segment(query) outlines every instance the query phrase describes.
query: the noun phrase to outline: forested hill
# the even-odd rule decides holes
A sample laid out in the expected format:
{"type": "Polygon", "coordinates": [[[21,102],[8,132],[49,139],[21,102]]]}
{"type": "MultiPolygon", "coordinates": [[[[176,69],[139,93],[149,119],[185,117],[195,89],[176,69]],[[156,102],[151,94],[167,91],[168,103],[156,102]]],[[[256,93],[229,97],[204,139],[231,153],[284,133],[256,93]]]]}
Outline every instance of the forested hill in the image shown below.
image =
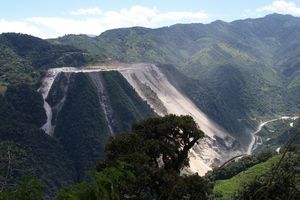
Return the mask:
{"type": "Polygon", "coordinates": [[[117,29],[109,30],[94,38],[83,35],[67,35],[50,41],[59,44],[69,44],[96,54],[100,53],[117,60],[132,62],[142,61],[147,62],[169,63],[181,67],[191,76],[197,77],[204,72],[201,66],[206,66],[232,63],[239,64],[248,64],[259,63],[279,68],[287,75],[291,75],[295,70],[296,60],[291,58],[296,58],[297,51],[293,51],[293,47],[299,46],[299,42],[300,18],[295,17],[288,15],[272,14],[263,18],[240,20],[228,23],[220,20],[207,24],[179,24],[168,27],[153,29],[138,27],[117,29]]]}
{"type": "MultiPolygon", "coordinates": [[[[155,29],[151,29],[139,27],[109,30],[94,38],[83,35],[70,35],[50,40],[44,40],[28,35],[13,33],[0,34],[0,170],[0,182],[4,191],[12,191],[12,195],[17,194],[15,188],[25,174],[41,180],[46,199],[53,199],[60,188],[71,183],[75,183],[84,178],[86,170],[94,169],[97,161],[106,157],[103,153],[108,136],[103,102],[111,101],[113,128],[119,132],[129,131],[133,122],[155,115],[149,106],[118,72],[104,72],[100,75],[92,74],[62,74],[53,85],[53,89],[46,101],[54,107],[55,114],[59,107],[60,111],[53,121],[57,127],[52,137],[39,128],[47,121],[43,98],[37,91],[46,68],[68,66],[78,67],[105,61],[146,62],[156,63],[172,84],[189,98],[206,114],[229,132],[246,147],[249,143],[250,134],[259,122],[283,115],[299,115],[300,107],[300,18],[284,15],[273,14],[259,19],[249,19],[230,22],[216,21],[209,24],[181,24],[155,29]],[[106,90],[101,91],[100,82],[105,86],[106,90]]],[[[209,195],[226,196],[235,195],[240,188],[233,184],[231,195],[225,186],[239,179],[244,180],[244,172],[252,174],[250,178],[251,183],[243,195],[253,194],[253,190],[265,186],[267,177],[271,177],[274,161],[276,164],[280,155],[269,155],[262,158],[248,157],[225,168],[224,177],[214,177],[215,173],[208,179],[220,186],[212,191],[204,191],[212,185],[205,184],[199,176],[188,178],[180,177],[178,171],[160,171],[157,161],[161,156],[161,151],[166,154],[166,158],[178,158],[172,155],[178,147],[173,147],[174,141],[163,140],[159,137],[153,138],[139,130],[139,134],[147,139],[146,143],[137,135],[122,135],[111,141],[109,152],[119,151],[120,161],[130,161],[144,179],[136,179],[138,190],[134,187],[129,188],[132,193],[141,192],[141,195],[156,195],[160,193],[164,195],[186,195],[181,193],[192,190],[202,188],[206,199],[209,195]],[[166,181],[158,184],[168,186],[167,191],[157,186],[156,179],[166,181]],[[260,178],[258,182],[253,182],[253,169],[260,178]],[[174,182],[182,190],[173,187],[174,182]],[[155,189],[157,193],[148,190],[155,189]]],[[[299,196],[299,151],[296,147],[285,157],[290,159],[280,169],[285,179],[277,178],[271,192],[283,187],[287,195],[291,186],[281,183],[291,183],[299,196]],[[286,173],[294,169],[292,176],[286,173]]],[[[266,146],[275,148],[279,146],[283,149],[289,137],[299,130],[299,122],[295,121],[293,129],[288,125],[275,132],[270,131],[275,138],[262,134],[266,146]]],[[[119,162],[112,165],[98,165],[101,177],[105,179],[107,174],[102,174],[101,169],[111,177],[111,167],[118,167],[119,162]]],[[[84,183],[79,186],[69,187],[71,193],[77,189],[91,189],[90,185],[84,183]]]]}
{"type": "Polygon", "coordinates": [[[42,39],[23,34],[11,33],[4,33],[0,35],[0,88],[6,86],[10,83],[16,83],[25,82],[31,84],[36,83],[40,78],[40,69],[42,68],[66,66],[81,66],[86,64],[91,61],[91,57],[82,50],[77,49],[77,48],[65,45],[54,45],[42,39]]]}
{"type": "MultiPolygon", "coordinates": [[[[0,34],[0,160],[0,199],[10,199],[7,197],[3,197],[1,191],[15,190],[15,186],[26,176],[37,177],[41,182],[45,195],[44,199],[53,199],[60,188],[67,184],[74,183],[80,180],[86,175],[86,171],[94,170],[97,162],[103,159],[104,146],[109,137],[102,107],[100,105],[97,86],[88,75],[82,74],[64,75],[56,81],[47,101],[52,105],[54,111],[61,109],[61,113],[56,112],[57,116],[57,128],[53,136],[47,135],[41,128],[47,120],[44,104],[44,100],[38,89],[46,72],[49,67],[71,66],[75,67],[87,65],[94,61],[94,57],[82,50],[66,45],[54,45],[44,40],[28,35],[12,33],[0,34]],[[66,83],[67,76],[70,81],[66,83]],[[62,100],[65,104],[60,104],[62,100]]],[[[117,133],[129,131],[133,123],[144,118],[155,115],[149,105],[138,96],[134,90],[121,75],[116,72],[103,73],[103,79],[111,101],[111,106],[114,110],[114,127],[117,133]]]]}
{"type": "Polygon", "coordinates": [[[67,44],[85,50],[94,55],[105,54],[109,59],[127,62],[150,62],[173,65],[193,81],[193,86],[187,86],[191,91],[189,95],[200,108],[229,131],[240,135],[246,124],[252,125],[258,122],[250,119],[264,120],[270,119],[277,115],[297,114],[300,108],[300,67],[299,62],[300,34],[300,18],[288,15],[272,14],[261,18],[240,20],[231,22],[217,21],[207,24],[179,24],[168,27],[153,29],[138,27],[109,30],[94,38],[82,35],[69,35],[49,41],[54,44],[67,44]],[[209,96],[210,102],[205,101],[204,96],[209,96]]]}

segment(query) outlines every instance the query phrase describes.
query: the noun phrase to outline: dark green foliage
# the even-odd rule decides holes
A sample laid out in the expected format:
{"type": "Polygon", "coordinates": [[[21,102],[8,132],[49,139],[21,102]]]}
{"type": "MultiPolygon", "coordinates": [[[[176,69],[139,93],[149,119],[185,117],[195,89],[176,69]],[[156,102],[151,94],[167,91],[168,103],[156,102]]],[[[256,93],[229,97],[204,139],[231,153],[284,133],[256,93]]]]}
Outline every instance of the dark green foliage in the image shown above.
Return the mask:
{"type": "Polygon", "coordinates": [[[10,46],[14,51],[18,55],[24,59],[30,62],[31,65],[36,68],[45,67],[66,66],[64,65],[71,66],[75,66],[73,67],[80,66],[86,64],[87,60],[82,51],[70,46],[57,45],[53,45],[46,41],[29,35],[22,34],[8,33],[4,33],[3,36],[7,41],[10,46]]]}
{"type": "Polygon", "coordinates": [[[275,167],[271,169],[266,173],[261,176],[247,186],[244,191],[241,192],[238,197],[239,199],[252,200],[263,200],[274,199],[283,200],[288,199],[295,200],[300,198],[300,156],[299,152],[297,153],[289,153],[279,168],[275,173],[274,169],[275,167]],[[271,183],[272,176],[275,176],[271,183]]]}
{"type": "MultiPolygon", "coordinates": [[[[190,97],[193,101],[203,112],[207,114],[219,124],[231,133],[239,140],[243,143],[248,143],[249,136],[240,134],[245,132],[245,127],[252,125],[243,120],[243,123],[235,119],[241,117],[247,113],[246,108],[247,107],[241,106],[241,100],[234,98],[233,101],[228,101],[230,96],[234,96],[242,90],[241,83],[237,84],[225,75],[227,74],[226,69],[230,71],[230,66],[223,68],[223,74],[216,75],[215,77],[219,76],[221,77],[217,79],[223,84],[219,87],[215,88],[216,85],[213,86],[209,85],[209,80],[204,80],[202,81],[189,78],[176,69],[173,65],[164,65],[160,64],[159,67],[164,73],[167,77],[170,82],[175,86],[184,94],[190,97]],[[228,99],[225,101],[223,100],[228,99]]],[[[232,79],[238,79],[240,75],[235,75],[232,79]]]]}
{"type": "Polygon", "coordinates": [[[62,72],[63,73],[58,74],[54,82],[53,83],[46,100],[52,108],[56,105],[62,100],[64,96],[67,91],[69,82],[68,78],[69,74],[66,74],[62,72]]]}
{"type": "Polygon", "coordinates": [[[22,182],[17,185],[14,191],[12,191],[0,192],[0,200],[41,200],[44,195],[42,186],[41,182],[37,179],[35,179],[31,177],[23,177],[23,178],[22,182]]]}
{"type": "Polygon", "coordinates": [[[56,199],[59,200],[69,200],[78,199],[82,200],[87,199],[103,200],[107,199],[112,200],[124,199],[120,195],[122,190],[126,187],[126,183],[131,181],[135,178],[133,174],[128,170],[128,166],[124,163],[118,163],[118,165],[106,168],[100,172],[94,172],[89,179],[89,181],[84,181],[79,184],[71,186],[66,187],[61,190],[56,199]]]}
{"type": "Polygon", "coordinates": [[[204,137],[204,133],[199,129],[196,123],[191,116],[182,116],[168,115],[162,118],[150,118],[143,121],[137,124],[133,124],[132,131],[144,139],[145,141],[150,140],[150,147],[153,145],[157,145],[158,149],[153,147],[153,152],[146,144],[145,146],[152,155],[150,156],[153,160],[158,158],[162,155],[162,159],[165,169],[171,169],[179,172],[183,167],[188,165],[188,152],[197,142],[200,138],[204,137]]]}
{"type": "MultiPolygon", "coordinates": [[[[293,122],[293,127],[290,127],[289,123],[282,129],[277,130],[273,133],[271,134],[276,134],[276,137],[273,138],[268,141],[266,141],[264,145],[272,147],[273,146],[277,148],[278,146],[282,146],[287,143],[287,142],[295,133],[300,131],[300,120],[297,120],[293,122]]],[[[297,137],[294,142],[296,144],[300,144],[300,137],[297,137]]]]}
{"type": "Polygon", "coordinates": [[[36,122],[36,114],[45,115],[45,113],[40,110],[40,104],[38,100],[41,98],[39,94],[26,86],[19,85],[15,88],[11,85],[8,94],[9,98],[0,95],[0,156],[1,154],[0,163],[1,170],[0,177],[0,182],[6,182],[5,191],[10,189],[20,182],[22,176],[35,174],[45,186],[44,190],[46,194],[45,199],[53,196],[62,185],[73,183],[76,178],[75,171],[69,160],[64,153],[62,146],[59,145],[57,141],[45,134],[37,125],[40,121],[36,122]],[[28,100],[31,100],[36,103],[31,105],[30,109],[37,112],[31,113],[28,109],[28,100]],[[8,174],[6,169],[10,169],[8,174]],[[12,99],[12,103],[8,100],[12,99]],[[24,96],[25,98],[20,98],[24,96]]]}
{"type": "Polygon", "coordinates": [[[40,68],[58,67],[65,66],[74,66],[76,67],[85,65],[89,62],[93,62],[93,58],[88,54],[83,51],[70,46],[62,45],[54,45],[42,39],[23,34],[9,33],[4,33],[0,35],[0,86],[11,84],[25,83],[32,84],[37,84],[41,77],[41,72],[40,68]]]}
{"type": "Polygon", "coordinates": [[[161,118],[150,118],[133,125],[132,130],[133,134],[129,135],[119,136],[108,143],[106,149],[106,160],[115,160],[121,157],[136,153],[139,151],[149,157],[150,164],[157,167],[160,165],[157,160],[160,156],[161,158],[165,169],[179,172],[183,167],[188,165],[188,152],[197,141],[204,136],[203,132],[199,130],[194,120],[189,116],[182,116],[168,115],[161,118]],[[137,147],[132,148],[135,143],[137,147]]]}
{"type": "Polygon", "coordinates": [[[30,175],[34,173],[34,169],[33,169],[29,159],[27,158],[28,156],[31,152],[30,152],[20,145],[19,145],[12,141],[2,141],[4,142],[0,142],[0,159],[1,157],[0,164],[0,191],[4,192],[10,190],[16,186],[18,178],[19,179],[25,175],[30,175]]]}
{"type": "Polygon", "coordinates": [[[107,58],[102,49],[102,48],[93,38],[86,35],[74,35],[70,34],[62,37],[59,37],[59,40],[55,39],[49,39],[48,41],[54,44],[60,45],[61,43],[71,46],[77,46],[78,48],[88,52],[91,52],[93,55],[94,62],[105,62],[107,58]]]}
{"type": "Polygon", "coordinates": [[[217,167],[213,171],[209,172],[205,176],[212,180],[211,181],[228,179],[236,175],[241,172],[246,170],[251,167],[257,164],[264,162],[273,156],[276,153],[269,150],[266,150],[261,152],[256,155],[243,157],[236,161],[233,161],[221,168],[217,167]]]}
{"type": "MultiPolygon", "coordinates": [[[[66,156],[61,146],[54,140],[48,136],[42,131],[29,125],[22,125],[14,124],[14,126],[4,130],[0,128],[0,137],[3,142],[0,149],[3,150],[2,154],[7,153],[9,147],[11,150],[11,156],[13,159],[11,166],[11,172],[9,175],[9,184],[17,184],[22,176],[36,174],[38,178],[42,181],[45,186],[44,190],[49,196],[53,196],[58,190],[61,187],[65,184],[72,184],[76,179],[75,171],[69,160],[66,156]],[[11,143],[14,145],[6,145],[11,143]],[[17,146],[16,149],[12,150],[17,146]]],[[[6,169],[8,160],[5,156],[0,164],[6,169]]]]}
{"type": "Polygon", "coordinates": [[[205,180],[197,175],[185,176],[180,176],[179,168],[188,165],[187,153],[193,144],[203,137],[203,133],[198,128],[196,124],[192,118],[188,116],[183,116],[167,115],[169,116],[158,118],[150,118],[134,125],[130,134],[123,134],[111,139],[106,148],[106,157],[105,161],[98,164],[97,168],[97,172],[93,174],[90,180],[81,183],[73,186],[65,187],[59,194],[57,200],[68,199],[97,199],[101,200],[108,199],[114,200],[121,199],[145,200],[156,199],[165,199],[180,200],[184,199],[191,200],[206,200],[212,191],[205,180]]]}
{"type": "MultiPolygon", "coordinates": [[[[259,152],[264,149],[268,148],[274,151],[282,150],[283,148],[290,138],[292,138],[294,134],[300,131],[300,120],[298,119],[288,119],[284,120],[279,120],[270,124],[267,125],[264,130],[259,133],[258,136],[262,139],[263,143],[256,148],[254,152],[255,153],[259,152]]],[[[296,144],[300,144],[300,137],[296,137],[293,143],[296,144]]]]}
{"type": "Polygon", "coordinates": [[[153,111],[147,103],[147,102],[142,100],[135,91],[128,83],[124,77],[118,72],[103,72],[102,74],[104,82],[111,105],[114,112],[113,117],[115,124],[115,133],[125,132],[130,130],[132,124],[138,121],[155,115],[153,111]]]}
{"type": "Polygon", "coordinates": [[[52,119],[51,123],[55,126],[56,122],[58,114],[60,111],[61,110],[66,98],[68,89],[69,88],[70,74],[64,73],[59,73],[53,83],[51,88],[46,99],[46,100],[51,107],[52,109],[52,119]]]}
{"type": "Polygon", "coordinates": [[[108,129],[105,121],[103,112],[99,102],[95,87],[90,79],[84,73],[80,73],[71,75],[70,86],[68,91],[66,100],[58,116],[54,135],[64,147],[65,150],[73,161],[78,174],[78,180],[83,179],[85,171],[93,169],[96,165],[96,161],[101,160],[103,157],[104,146],[108,137],[108,129]]]}
{"type": "Polygon", "coordinates": [[[299,56],[300,40],[299,36],[300,24],[299,18],[285,15],[269,15],[263,18],[240,20],[229,23],[221,21],[216,21],[209,24],[178,24],[173,26],[154,29],[150,29],[139,27],[109,30],[94,38],[71,35],[53,40],[53,43],[73,45],[95,54],[103,53],[110,58],[126,62],[137,62],[168,63],[173,65],[187,76],[183,88],[186,93],[195,103],[202,110],[236,137],[243,145],[249,143],[249,135],[244,133],[257,125],[257,121],[251,119],[263,120],[281,114],[296,114],[299,110],[300,100],[299,56]]]}
{"type": "Polygon", "coordinates": [[[33,124],[38,127],[39,127],[45,122],[46,118],[45,112],[43,106],[43,100],[41,95],[37,92],[30,86],[26,84],[20,84],[16,85],[11,85],[6,92],[5,96],[0,95],[0,107],[1,111],[0,116],[1,121],[0,122],[0,127],[13,127],[13,124],[16,123],[18,124],[23,123],[33,124]]]}
{"type": "MultiPolygon", "coordinates": [[[[72,77],[65,104],[58,118],[55,135],[58,141],[46,135],[38,128],[45,122],[45,114],[42,109],[41,96],[35,92],[35,88],[16,84],[25,83],[36,85],[42,74],[40,70],[49,67],[68,66],[81,66],[94,61],[84,51],[88,51],[101,60],[107,57],[128,62],[138,62],[170,63],[186,74],[184,75],[172,68],[163,69],[172,83],[186,94],[206,113],[245,144],[249,138],[240,134],[257,122],[250,120],[255,117],[259,120],[278,114],[295,113],[299,112],[300,87],[299,70],[299,18],[279,15],[271,15],[261,19],[237,21],[230,23],[219,21],[206,25],[199,24],[179,25],[157,29],[133,28],[108,31],[93,39],[81,35],[78,41],[76,36],[67,36],[52,41],[55,45],[31,36],[19,34],[0,34],[0,41],[0,180],[4,185],[7,192],[26,175],[35,173],[45,187],[46,198],[51,198],[61,186],[82,179],[85,170],[93,169],[96,161],[103,158],[103,148],[108,136],[107,127],[94,85],[91,80],[82,74],[77,74],[72,77]],[[11,155],[12,169],[7,179],[7,174],[9,155],[11,155]],[[58,43],[73,45],[85,50],[83,51],[69,46],[62,46],[58,43]]],[[[98,166],[99,173],[91,183],[87,182],[65,190],[67,195],[96,195],[100,188],[110,192],[100,194],[117,198],[125,198],[124,194],[130,194],[132,199],[207,199],[210,189],[205,181],[198,176],[180,177],[178,171],[188,164],[187,154],[191,141],[180,142],[191,136],[187,134],[181,137],[179,130],[171,128],[172,122],[188,129],[195,125],[187,119],[176,120],[171,117],[167,121],[151,119],[134,126],[132,134],[119,136],[110,142],[107,148],[107,158],[103,164],[98,166]],[[116,165],[117,159],[131,163],[129,168],[136,176],[134,180],[126,181],[116,165]],[[187,143],[186,149],[178,150],[179,146],[187,143]],[[110,190],[112,185],[118,188],[114,191],[110,190]]],[[[103,73],[103,80],[107,87],[117,131],[129,131],[132,123],[153,115],[153,111],[138,96],[119,73],[103,73]]],[[[268,190],[267,199],[284,199],[292,195],[292,199],[299,199],[299,155],[292,153],[284,162],[268,190]]],[[[211,180],[230,178],[258,163],[265,161],[267,157],[244,158],[217,171],[211,180]]],[[[245,190],[239,194],[241,199],[251,199],[265,195],[260,188],[265,188],[272,173],[271,169],[248,186],[245,190]]],[[[0,193],[1,198],[40,198],[39,188],[34,180],[17,190],[35,197],[23,195],[15,197],[16,193],[0,193]],[[33,185],[33,193],[27,188],[33,185]]],[[[287,129],[276,140],[269,140],[270,144],[283,144],[292,131],[287,129]]],[[[54,104],[61,100],[64,87],[47,100],[54,104]]]]}
{"type": "Polygon", "coordinates": [[[8,88],[5,95],[8,101],[13,105],[16,110],[24,115],[23,117],[26,121],[27,123],[31,123],[36,125],[37,127],[41,127],[46,121],[46,117],[43,105],[44,104],[42,96],[39,94],[28,85],[24,84],[19,84],[21,85],[7,87],[8,88]]]}
{"type": "Polygon", "coordinates": [[[191,175],[189,176],[183,177],[182,179],[176,180],[176,184],[175,185],[171,185],[172,189],[170,193],[168,192],[170,191],[166,190],[165,197],[169,199],[180,200],[185,199],[204,200],[208,197],[210,193],[210,189],[207,183],[204,179],[197,175],[191,175]]]}
{"type": "Polygon", "coordinates": [[[25,120],[18,114],[20,113],[16,112],[12,105],[11,105],[3,95],[0,95],[0,127],[13,126],[14,123],[18,120],[25,120]]]}
{"type": "MultiPolygon", "coordinates": [[[[61,73],[56,79],[49,93],[47,100],[50,105],[54,106],[60,103],[62,99],[66,97],[61,109],[57,114],[57,108],[53,109],[53,118],[56,118],[53,122],[56,126],[54,136],[63,147],[65,153],[73,162],[72,166],[76,169],[75,176],[77,181],[83,179],[87,170],[91,170],[95,168],[96,162],[102,160],[104,156],[104,146],[107,140],[110,136],[102,108],[100,104],[96,86],[92,79],[84,73],[74,74],[61,73]]],[[[104,72],[95,74],[102,77],[102,81],[106,88],[111,101],[105,102],[111,104],[114,114],[113,120],[116,125],[115,127],[118,132],[123,132],[130,129],[129,124],[145,118],[154,114],[149,105],[140,98],[134,90],[118,72],[104,72]]]]}
{"type": "Polygon", "coordinates": [[[214,186],[214,195],[211,199],[227,199],[252,200],[257,199],[261,200],[278,199],[298,199],[300,192],[300,162],[299,145],[290,145],[285,153],[273,156],[267,151],[263,152],[259,155],[249,157],[245,160],[241,159],[231,165],[230,164],[222,169],[216,169],[211,173],[207,174],[205,178],[209,179],[214,186]],[[244,168],[237,174],[232,177],[224,177],[224,172],[233,173],[242,168],[244,168]],[[222,174],[221,180],[214,181],[216,180],[210,179],[215,176],[220,178],[222,174]],[[245,168],[244,167],[250,164],[254,166],[245,168]],[[252,164],[257,161],[259,164],[252,164]]]}
{"type": "Polygon", "coordinates": [[[207,199],[210,190],[205,181],[197,175],[193,176],[180,176],[180,169],[189,165],[188,152],[192,147],[203,135],[192,118],[188,116],[181,116],[169,115],[159,118],[150,118],[132,126],[132,133],[120,135],[110,141],[106,147],[106,158],[104,163],[98,166],[98,170],[100,171],[107,166],[113,165],[117,161],[122,161],[128,163],[132,172],[136,178],[135,180],[127,183],[128,187],[125,194],[132,196],[132,199],[149,199],[153,198],[158,199],[207,199]],[[193,183],[194,187],[189,185],[193,183]]]}

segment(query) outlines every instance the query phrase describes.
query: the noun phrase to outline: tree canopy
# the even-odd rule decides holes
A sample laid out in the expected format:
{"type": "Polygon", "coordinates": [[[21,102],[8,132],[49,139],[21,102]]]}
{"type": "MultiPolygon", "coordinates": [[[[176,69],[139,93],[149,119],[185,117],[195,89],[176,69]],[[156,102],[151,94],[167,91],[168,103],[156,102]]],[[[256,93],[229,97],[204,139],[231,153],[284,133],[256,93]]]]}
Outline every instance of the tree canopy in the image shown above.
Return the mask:
{"type": "MultiPolygon", "coordinates": [[[[117,185],[110,182],[110,187],[117,187],[118,195],[107,197],[110,199],[134,199],[138,200],[145,199],[170,199],[174,200],[189,199],[208,199],[211,190],[205,180],[198,175],[184,176],[180,176],[180,170],[184,167],[189,165],[188,153],[195,143],[205,135],[198,127],[192,117],[188,116],[182,116],[168,115],[164,117],[150,118],[133,125],[131,133],[119,135],[108,142],[105,149],[105,160],[97,165],[97,170],[101,175],[106,174],[107,170],[117,172],[119,180],[117,185]],[[126,163],[126,170],[120,170],[120,163],[126,163]],[[128,174],[132,175],[128,179],[128,174]]],[[[87,190],[87,196],[103,187],[98,185],[83,183],[82,188],[98,187],[98,189],[87,190]]],[[[69,194],[76,195],[73,188],[71,193],[67,188],[64,193],[60,193],[60,197],[65,196],[69,194]]],[[[111,181],[115,179],[111,177],[111,181]]]]}

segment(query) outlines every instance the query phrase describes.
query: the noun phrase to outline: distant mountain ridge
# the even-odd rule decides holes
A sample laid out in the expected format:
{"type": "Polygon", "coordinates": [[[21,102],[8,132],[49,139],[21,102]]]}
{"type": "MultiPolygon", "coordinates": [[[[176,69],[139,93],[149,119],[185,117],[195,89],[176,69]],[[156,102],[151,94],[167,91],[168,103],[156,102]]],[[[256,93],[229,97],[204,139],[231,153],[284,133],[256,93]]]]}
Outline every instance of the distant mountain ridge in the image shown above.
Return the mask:
{"type": "Polygon", "coordinates": [[[191,97],[197,105],[216,121],[238,136],[245,130],[245,124],[252,126],[258,124],[254,119],[268,119],[280,114],[294,114],[300,111],[300,63],[298,50],[300,46],[300,18],[289,15],[271,14],[262,18],[239,20],[231,22],[216,21],[209,24],[179,24],[168,27],[153,29],[138,27],[109,30],[94,38],[82,35],[69,35],[49,41],[55,44],[64,44],[71,45],[95,55],[104,55],[110,60],[117,60],[125,62],[147,62],[173,65],[191,79],[194,84],[185,87],[191,97]],[[205,100],[203,96],[210,96],[210,101],[205,100]]]}
{"type": "Polygon", "coordinates": [[[0,86],[6,86],[10,84],[16,84],[22,82],[31,83],[35,83],[39,82],[41,69],[45,69],[49,67],[59,67],[67,65],[77,66],[81,66],[91,61],[91,57],[88,56],[86,52],[71,46],[63,45],[54,45],[46,41],[39,38],[23,34],[11,33],[4,33],[0,35],[0,86]]]}
{"type": "MultiPolygon", "coordinates": [[[[219,20],[209,24],[182,24],[156,29],[151,29],[140,27],[118,29],[107,31],[96,37],[81,35],[68,35],[57,39],[45,40],[23,34],[9,33],[0,35],[0,107],[0,155],[7,155],[7,148],[13,149],[18,162],[14,163],[16,171],[23,170],[20,174],[11,177],[9,182],[15,183],[21,176],[30,173],[23,169],[28,166],[28,171],[34,171],[46,184],[49,198],[53,197],[59,188],[67,183],[76,182],[84,177],[84,171],[93,168],[96,161],[103,158],[104,144],[108,137],[108,124],[99,96],[105,103],[107,96],[111,101],[110,106],[113,110],[111,121],[116,132],[129,131],[131,124],[136,121],[155,114],[121,75],[116,72],[109,72],[98,74],[75,74],[59,77],[54,84],[47,101],[53,108],[54,116],[53,121],[57,128],[54,134],[54,138],[47,135],[40,128],[45,120],[42,97],[37,91],[47,68],[69,66],[74,67],[90,65],[95,63],[121,61],[127,63],[143,62],[148,63],[155,63],[174,87],[190,99],[198,107],[214,121],[221,125],[245,147],[249,144],[250,134],[260,120],[265,121],[275,116],[284,115],[299,115],[300,107],[300,29],[300,18],[287,15],[272,14],[263,18],[240,20],[228,23],[219,20]],[[100,83],[107,87],[107,92],[101,90],[100,83]],[[63,106],[58,105],[64,101],[63,106]]],[[[286,141],[285,133],[280,133],[278,138],[272,138],[269,142],[286,141]]],[[[5,167],[7,163],[4,159],[0,165],[5,167]]],[[[149,90],[149,95],[154,94],[149,90]]],[[[0,174],[0,178],[6,175],[0,174]]]]}

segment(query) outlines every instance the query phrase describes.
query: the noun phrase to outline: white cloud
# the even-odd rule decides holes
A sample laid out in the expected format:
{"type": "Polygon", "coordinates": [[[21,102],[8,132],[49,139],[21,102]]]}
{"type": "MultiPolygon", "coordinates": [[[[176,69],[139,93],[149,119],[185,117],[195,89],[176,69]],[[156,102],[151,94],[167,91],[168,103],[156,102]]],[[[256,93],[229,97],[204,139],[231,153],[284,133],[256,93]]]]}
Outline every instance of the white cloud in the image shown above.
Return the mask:
{"type": "Polygon", "coordinates": [[[39,27],[47,32],[54,33],[50,36],[52,37],[56,37],[61,36],[67,34],[98,34],[104,31],[104,30],[100,21],[101,20],[99,20],[95,18],[91,18],[79,20],[70,19],[54,17],[35,17],[31,18],[25,19],[36,26],[39,27]]]}
{"type": "Polygon", "coordinates": [[[101,9],[97,7],[95,8],[81,8],[77,10],[71,11],[70,14],[73,15],[101,15],[102,13],[101,9]]]}
{"type": "Polygon", "coordinates": [[[278,13],[287,14],[300,15],[300,7],[297,7],[297,6],[294,2],[282,0],[275,0],[277,1],[273,1],[270,5],[267,5],[257,8],[256,12],[274,12],[278,13]]]}
{"type": "Polygon", "coordinates": [[[38,27],[31,24],[25,21],[10,21],[3,19],[1,19],[0,22],[0,33],[7,32],[28,33],[26,34],[28,34],[37,36],[45,38],[50,37],[51,35],[44,32],[38,27]]]}
{"type": "MultiPolygon", "coordinates": [[[[143,26],[153,28],[169,25],[176,23],[205,22],[208,18],[208,14],[203,11],[194,11],[196,12],[188,11],[164,12],[159,11],[157,8],[151,8],[140,6],[133,6],[130,8],[124,8],[118,11],[102,11],[98,8],[80,9],[69,14],[74,15],[80,15],[80,18],[75,18],[71,17],[66,18],[58,17],[33,17],[25,19],[21,21],[14,22],[10,21],[5,21],[8,23],[20,23],[20,25],[15,27],[15,29],[10,31],[28,33],[44,38],[61,36],[67,34],[90,34],[97,35],[108,29],[118,28],[122,27],[143,26]],[[21,27],[25,25],[25,28],[21,27]]],[[[1,32],[7,31],[7,26],[2,27],[0,23],[1,32]]]]}

